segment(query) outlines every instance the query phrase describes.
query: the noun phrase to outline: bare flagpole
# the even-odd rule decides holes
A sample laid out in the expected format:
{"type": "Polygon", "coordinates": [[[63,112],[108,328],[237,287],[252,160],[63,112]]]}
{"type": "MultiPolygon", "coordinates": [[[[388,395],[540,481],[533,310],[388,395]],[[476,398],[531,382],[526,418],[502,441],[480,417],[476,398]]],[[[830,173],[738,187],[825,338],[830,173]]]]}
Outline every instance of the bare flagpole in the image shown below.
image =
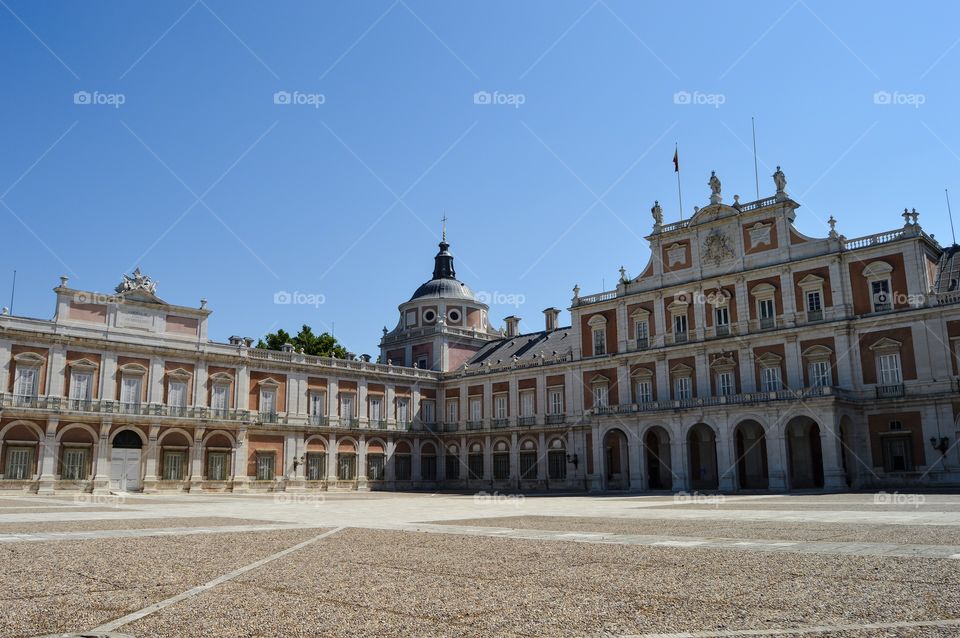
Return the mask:
{"type": "Polygon", "coordinates": [[[17,271],[14,269],[13,273],[11,293],[10,301],[10,305],[9,309],[10,315],[13,315],[14,309],[15,290],[16,286],[17,271]]]}
{"type": "Polygon", "coordinates": [[[945,189],[946,200],[951,229],[953,240],[953,244],[956,245],[956,238],[953,220],[949,197],[949,193],[947,189],[945,189]]]}
{"type": "Polygon", "coordinates": [[[755,171],[756,193],[756,197],[758,201],[760,200],[759,183],[758,167],[758,163],[756,145],[756,141],[755,122],[754,117],[751,117],[751,121],[753,140],[753,148],[755,171]]]}
{"type": "Polygon", "coordinates": [[[675,157],[674,155],[675,172],[677,176],[678,192],[678,196],[680,211],[680,220],[682,221],[684,216],[682,202],[682,193],[680,177],[679,162],[678,151],[678,147],[675,143],[675,157]]]}

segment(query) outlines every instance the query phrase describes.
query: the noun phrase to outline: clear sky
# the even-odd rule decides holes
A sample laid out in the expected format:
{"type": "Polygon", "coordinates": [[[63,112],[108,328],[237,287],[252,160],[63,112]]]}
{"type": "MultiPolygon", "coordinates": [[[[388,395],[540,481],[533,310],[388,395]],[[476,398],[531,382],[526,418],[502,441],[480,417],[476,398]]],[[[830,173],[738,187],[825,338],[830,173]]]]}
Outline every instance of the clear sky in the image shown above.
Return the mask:
{"type": "Polygon", "coordinates": [[[212,337],[259,336],[275,328],[331,330],[351,351],[375,353],[382,326],[395,326],[397,308],[430,275],[444,211],[459,277],[491,300],[492,321],[518,313],[527,332],[541,328],[543,307],[568,307],[574,283],[587,293],[613,288],[621,264],[635,276],[647,263],[652,201],[659,198],[669,221],[679,219],[673,145],[679,144],[685,216],[708,201],[710,170],[721,176],[725,201],[756,199],[750,116],[756,117],[761,196],[773,194],[772,171],[781,164],[799,208],[797,225],[804,234],[824,236],[832,213],[841,233],[854,237],[899,227],[903,207],[917,207],[923,228],[950,243],[944,189],[949,187],[960,207],[960,129],[957,125],[960,5],[950,3],[776,1],[724,3],[594,1],[454,2],[407,0],[272,2],[209,0],[126,2],[0,0],[3,95],[0,122],[0,305],[8,305],[12,269],[19,271],[14,314],[50,318],[58,275],[70,275],[72,287],[107,292],[137,265],[159,282],[158,294],[171,303],[194,305],[209,299],[212,337]],[[303,303],[277,304],[273,298],[284,290],[303,303]]]}

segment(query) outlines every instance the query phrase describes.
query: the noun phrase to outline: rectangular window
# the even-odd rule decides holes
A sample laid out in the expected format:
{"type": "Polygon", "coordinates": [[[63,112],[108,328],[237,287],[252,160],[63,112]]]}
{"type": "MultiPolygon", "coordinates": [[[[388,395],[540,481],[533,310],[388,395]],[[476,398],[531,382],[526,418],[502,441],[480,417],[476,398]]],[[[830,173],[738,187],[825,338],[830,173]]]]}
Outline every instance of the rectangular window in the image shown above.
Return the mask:
{"type": "Polygon", "coordinates": [[[725,306],[715,308],[715,324],[718,329],[724,327],[729,327],[729,309],[725,306]]]}
{"type": "Polygon", "coordinates": [[[445,458],[445,478],[449,480],[459,480],[460,476],[460,460],[458,456],[453,454],[448,454],[445,458]]]}
{"type": "Polygon", "coordinates": [[[468,457],[468,464],[469,478],[475,480],[483,478],[484,468],[484,458],[482,454],[470,454],[468,457]]]}
{"type": "Polygon", "coordinates": [[[459,422],[459,400],[455,399],[447,400],[446,405],[446,422],[449,423],[454,424],[459,422]]]}
{"type": "Polygon", "coordinates": [[[409,420],[409,404],[407,398],[398,398],[396,401],[396,405],[397,419],[398,423],[407,423],[409,420]]]}
{"type": "Polygon", "coordinates": [[[892,309],[890,290],[890,282],[887,278],[883,280],[875,281],[871,281],[871,292],[874,312],[888,311],[892,309]]]}
{"type": "Polygon", "coordinates": [[[38,393],[39,368],[36,366],[29,366],[18,364],[16,367],[16,375],[14,393],[19,403],[26,404],[36,398],[38,393]]]}
{"type": "Polygon", "coordinates": [[[566,456],[564,451],[549,451],[548,458],[548,464],[549,478],[553,480],[562,480],[566,479],[566,456]]]}
{"type": "Polygon", "coordinates": [[[168,392],[167,403],[171,410],[171,414],[175,416],[184,414],[187,403],[187,383],[180,381],[171,381],[168,385],[168,392]]]}
{"type": "Polygon", "coordinates": [[[781,370],[779,366],[769,366],[761,368],[762,391],[769,392],[778,391],[782,389],[781,370]]]}
{"type": "Polygon", "coordinates": [[[471,398],[469,407],[470,409],[470,420],[474,422],[478,422],[482,420],[482,400],[479,398],[471,398]]]}
{"type": "Polygon", "coordinates": [[[207,480],[214,481],[225,481],[227,478],[227,454],[224,452],[209,452],[207,458],[207,480]]]}
{"type": "Polygon", "coordinates": [[[425,400],[421,402],[421,409],[422,419],[424,423],[432,424],[436,422],[435,407],[434,401],[430,400],[425,400]]]}
{"type": "Polygon", "coordinates": [[[323,417],[326,413],[326,398],[325,393],[317,392],[311,392],[309,396],[309,411],[312,416],[323,417]]]}
{"type": "Polygon", "coordinates": [[[510,478],[510,461],[509,454],[503,453],[497,453],[493,455],[493,476],[494,480],[506,480],[510,478]]]}
{"type": "Polygon", "coordinates": [[[519,462],[520,478],[526,480],[533,480],[537,479],[538,468],[537,457],[537,453],[530,451],[522,451],[519,456],[519,462]]]}
{"type": "Polygon", "coordinates": [[[808,312],[818,312],[822,311],[822,303],[820,291],[810,291],[806,293],[806,303],[808,312]]]}
{"type": "Polygon", "coordinates": [[[354,418],[354,396],[351,394],[341,394],[340,399],[340,405],[341,417],[344,421],[349,422],[354,418]]]}
{"type": "Polygon", "coordinates": [[[21,480],[26,480],[32,477],[33,473],[32,469],[33,465],[33,449],[26,447],[9,447],[7,450],[4,474],[4,479],[21,480]]]}
{"type": "Polygon", "coordinates": [[[535,398],[534,392],[524,392],[520,394],[520,402],[521,404],[520,417],[530,417],[534,416],[535,398]]]}
{"type": "Polygon", "coordinates": [[[882,385],[898,385],[902,383],[901,364],[899,353],[887,353],[879,355],[880,381],[882,385]]]}
{"type": "Polygon", "coordinates": [[[508,403],[507,399],[507,395],[501,394],[494,397],[494,418],[500,420],[508,418],[508,412],[507,407],[508,403]]]}
{"type": "Polygon", "coordinates": [[[396,480],[405,481],[411,480],[412,476],[412,462],[410,454],[394,455],[395,472],[396,480]]]}
{"type": "Polygon", "coordinates": [[[636,402],[640,404],[652,403],[652,383],[648,380],[644,380],[636,382],[636,402]]]}
{"type": "Polygon", "coordinates": [[[637,348],[641,349],[649,347],[649,325],[647,320],[644,320],[635,322],[635,327],[637,348]]]}
{"type": "Polygon", "coordinates": [[[771,319],[775,317],[775,308],[773,299],[762,299],[758,301],[760,319],[771,319]]]}
{"type": "Polygon", "coordinates": [[[275,453],[272,452],[268,453],[256,453],[256,480],[263,481],[274,480],[275,476],[275,453]]]}
{"type": "Polygon", "coordinates": [[[229,407],[229,385],[225,383],[218,383],[213,386],[211,396],[211,408],[215,416],[225,417],[229,407]]]}
{"type": "Polygon", "coordinates": [[[718,395],[723,396],[730,396],[735,394],[735,381],[733,372],[729,371],[717,373],[717,385],[718,395]]]}
{"type": "Polygon", "coordinates": [[[271,415],[276,414],[276,399],[277,397],[276,390],[263,388],[260,392],[260,398],[259,409],[262,415],[263,414],[271,415]]]}
{"type": "Polygon", "coordinates": [[[911,440],[910,436],[894,436],[883,438],[883,454],[884,470],[887,472],[908,472],[913,471],[911,440]]]}
{"type": "Polygon", "coordinates": [[[74,409],[84,409],[85,407],[92,398],[92,383],[93,375],[89,372],[72,372],[70,380],[70,391],[71,407],[74,409]]]}
{"type": "Polygon", "coordinates": [[[674,315],[674,338],[677,342],[686,341],[688,329],[687,314],[681,314],[679,315],[674,315]]]}
{"type": "Polygon", "coordinates": [[[608,406],[608,386],[604,384],[593,386],[593,402],[595,408],[602,408],[608,406]]]}
{"type": "Polygon", "coordinates": [[[63,454],[63,465],[61,475],[61,479],[66,480],[83,480],[87,478],[87,450],[82,448],[65,448],[63,454]]]}
{"type": "Polygon", "coordinates": [[[326,453],[318,452],[313,453],[307,453],[306,458],[306,476],[307,480],[316,481],[326,479],[326,461],[327,457],[326,453]]]}
{"type": "Polygon", "coordinates": [[[680,377],[675,377],[674,384],[675,400],[688,400],[692,398],[692,387],[691,378],[688,376],[682,376],[680,377]]]}
{"type": "Polygon", "coordinates": [[[368,480],[375,480],[377,481],[384,480],[385,474],[385,456],[382,454],[376,453],[378,454],[367,454],[367,476],[368,480]]]}
{"type": "Polygon", "coordinates": [[[138,413],[141,404],[142,396],[142,376],[125,376],[122,378],[121,393],[121,403],[124,412],[133,413],[138,413]]]}
{"type": "Polygon", "coordinates": [[[558,388],[549,390],[549,398],[550,414],[555,415],[560,415],[565,413],[563,389],[558,388]]]}
{"type": "Polygon", "coordinates": [[[828,387],[832,385],[830,361],[816,361],[809,364],[809,371],[808,369],[811,385],[814,387],[828,387]]]}
{"type": "Polygon", "coordinates": [[[375,424],[382,421],[382,398],[379,396],[369,396],[369,420],[375,424]]]}
{"type": "Polygon", "coordinates": [[[423,481],[435,481],[437,478],[437,457],[433,455],[425,455],[421,457],[421,473],[423,481]]]}
{"type": "Polygon", "coordinates": [[[602,328],[596,328],[592,330],[593,342],[593,355],[602,355],[606,354],[606,331],[602,328]]]}
{"type": "Polygon", "coordinates": [[[185,452],[179,452],[165,451],[163,457],[163,480],[178,481],[184,479],[185,465],[185,452]]]}

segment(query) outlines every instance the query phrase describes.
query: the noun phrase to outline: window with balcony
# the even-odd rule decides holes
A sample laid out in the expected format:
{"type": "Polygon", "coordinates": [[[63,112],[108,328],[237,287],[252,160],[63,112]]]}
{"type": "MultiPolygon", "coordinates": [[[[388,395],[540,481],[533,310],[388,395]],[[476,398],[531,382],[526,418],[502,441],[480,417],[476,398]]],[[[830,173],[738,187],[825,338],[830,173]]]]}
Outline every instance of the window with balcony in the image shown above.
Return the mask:
{"type": "Polygon", "coordinates": [[[70,405],[72,410],[85,410],[89,409],[92,398],[93,390],[93,371],[73,369],[70,376],[70,405]]]}
{"type": "Polygon", "coordinates": [[[85,480],[88,475],[88,450],[84,448],[68,447],[63,450],[61,477],[62,480],[73,480],[71,481],[85,480]]]}
{"type": "Polygon", "coordinates": [[[397,422],[400,424],[406,424],[410,422],[409,413],[409,400],[404,397],[396,399],[396,412],[397,422]]]}
{"type": "Polygon", "coordinates": [[[653,386],[650,378],[644,378],[642,379],[638,379],[635,383],[635,399],[637,404],[648,404],[653,402],[653,386]]]}
{"type": "Polygon", "coordinates": [[[520,416],[528,418],[534,416],[535,410],[535,395],[533,391],[525,391],[520,394],[520,416]]]}
{"type": "Polygon", "coordinates": [[[831,367],[829,361],[812,361],[809,365],[808,373],[809,375],[811,386],[816,387],[830,387],[832,383],[831,367]]]}
{"type": "Polygon", "coordinates": [[[14,398],[15,405],[28,406],[33,406],[36,402],[38,396],[40,373],[43,358],[33,353],[23,353],[15,357],[14,398]]]}
{"type": "Polygon", "coordinates": [[[319,425],[325,423],[326,411],[326,393],[315,391],[309,392],[308,403],[308,407],[310,422],[314,425],[319,425]]]}
{"type": "Polygon", "coordinates": [[[446,403],[446,423],[451,424],[457,424],[459,421],[459,399],[448,399],[446,403]]]}
{"type": "Polygon", "coordinates": [[[167,405],[172,416],[182,416],[186,413],[187,399],[187,382],[180,380],[168,380],[167,397],[167,405]]]}
{"type": "Polygon", "coordinates": [[[382,411],[383,400],[381,396],[377,395],[371,395],[369,398],[369,420],[373,425],[380,424],[383,420],[383,409],[382,411]]]}
{"type": "Polygon", "coordinates": [[[436,422],[436,413],[434,400],[423,400],[421,403],[421,413],[422,421],[427,424],[432,424],[436,422]]]}
{"type": "Polygon", "coordinates": [[[593,405],[595,409],[600,408],[606,408],[609,404],[609,398],[608,383],[605,381],[601,381],[597,382],[594,382],[592,389],[593,401],[593,405]]]}
{"type": "Polygon", "coordinates": [[[229,383],[223,382],[217,382],[212,386],[211,393],[211,408],[212,412],[215,417],[224,418],[227,416],[229,408],[229,383]]]}
{"type": "Polygon", "coordinates": [[[775,322],[776,318],[774,301],[771,297],[770,299],[762,299],[758,300],[758,312],[761,329],[766,329],[775,327],[775,322]]]}
{"type": "Polygon", "coordinates": [[[675,400],[684,401],[692,399],[692,378],[689,376],[683,375],[685,376],[676,376],[674,379],[674,396],[675,400]]]}
{"type": "Polygon", "coordinates": [[[726,336],[730,334],[730,317],[729,308],[726,306],[721,306],[714,309],[714,319],[715,331],[717,336],[726,336]]]}
{"type": "Polygon", "coordinates": [[[888,386],[902,384],[902,379],[901,360],[899,352],[879,353],[877,357],[878,363],[880,384],[888,386]]]}
{"type": "Polygon", "coordinates": [[[499,421],[508,419],[508,402],[506,394],[499,394],[494,396],[494,419],[499,421]]]}
{"type": "Polygon", "coordinates": [[[650,329],[650,313],[646,310],[641,308],[632,313],[631,318],[633,320],[634,328],[635,347],[639,350],[645,349],[649,347],[650,329]]]}
{"type": "Polygon", "coordinates": [[[818,321],[823,319],[823,315],[822,296],[819,290],[809,291],[805,294],[806,305],[806,311],[807,321],[818,321]]]}
{"type": "Polygon", "coordinates": [[[348,427],[353,426],[355,414],[355,396],[351,393],[340,393],[340,413],[341,423],[348,427]]]}
{"type": "Polygon", "coordinates": [[[565,413],[564,396],[563,388],[550,388],[548,391],[548,396],[549,414],[554,415],[561,415],[565,413]]]}
{"type": "Polygon", "coordinates": [[[134,414],[139,414],[141,410],[143,383],[145,368],[143,372],[133,371],[123,373],[121,384],[121,411],[125,413],[134,414]]]}
{"type": "Polygon", "coordinates": [[[726,371],[718,372],[716,378],[717,391],[719,396],[731,396],[735,394],[735,380],[734,373],[728,370],[726,371]]]}
{"type": "Polygon", "coordinates": [[[469,420],[474,423],[478,423],[482,421],[482,399],[478,397],[472,397],[469,401],[469,420]]]}
{"type": "Polygon", "coordinates": [[[688,339],[688,318],[685,309],[683,314],[677,314],[673,315],[673,319],[674,343],[685,343],[688,339]]]}
{"type": "Polygon", "coordinates": [[[761,368],[761,389],[765,392],[775,392],[782,389],[781,369],[778,363],[777,365],[763,365],[761,368]]]}
{"type": "Polygon", "coordinates": [[[264,386],[260,388],[259,401],[259,411],[262,419],[267,422],[275,422],[277,414],[277,388],[274,386],[264,386]]]}

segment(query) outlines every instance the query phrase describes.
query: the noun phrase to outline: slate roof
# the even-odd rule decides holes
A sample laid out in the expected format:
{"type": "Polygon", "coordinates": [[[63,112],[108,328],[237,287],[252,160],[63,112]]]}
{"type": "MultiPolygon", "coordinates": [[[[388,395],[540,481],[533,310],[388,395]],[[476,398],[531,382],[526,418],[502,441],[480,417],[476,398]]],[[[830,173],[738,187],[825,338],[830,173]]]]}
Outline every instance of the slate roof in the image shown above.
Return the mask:
{"type": "Polygon", "coordinates": [[[519,361],[532,360],[540,356],[541,352],[547,357],[571,352],[572,346],[572,327],[567,327],[549,331],[544,331],[496,340],[487,344],[466,363],[471,366],[489,362],[493,364],[510,362],[513,356],[517,356],[519,361]]]}
{"type": "Polygon", "coordinates": [[[960,289],[960,246],[954,244],[943,251],[938,264],[937,276],[934,287],[934,291],[938,293],[951,292],[960,289]]]}

